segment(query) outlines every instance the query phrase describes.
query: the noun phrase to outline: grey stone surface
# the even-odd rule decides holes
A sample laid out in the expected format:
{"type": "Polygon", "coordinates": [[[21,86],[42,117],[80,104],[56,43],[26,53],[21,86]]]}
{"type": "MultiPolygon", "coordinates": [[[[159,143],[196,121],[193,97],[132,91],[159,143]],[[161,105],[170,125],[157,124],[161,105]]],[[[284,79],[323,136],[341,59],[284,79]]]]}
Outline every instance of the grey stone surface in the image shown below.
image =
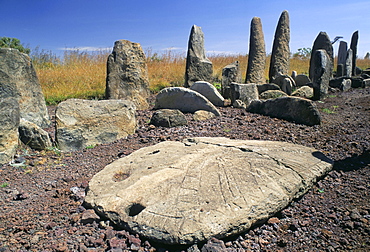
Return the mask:
{"type": "Polygon", "coordinates": [[[44,130],[35,124],[24,119],[20,119],[19,130],[19,137],[22,142],[27,145],[36,150],[44,150],[53,146],[51,139],[48,133],[44,130]]]}
{"type": "Polygon", "coordinates": [[[161,109],[154,112],[151,118],[150,123],[156,126],[169,127],[183,126],[188,124],[188,122],[185,116],[180,110],[174,109],[161,109]]]}
{"type": "MultiPolygon", "coordinates": [[[[332,66],[331,67],[333,70],[334,62],[334,58],[333,47],[329,37],[326,32],[320,32],[316,38],[313,45],[311,53],[310,63],[309,70],[309,76],[311,80],[313,80],[315,72],[314,60],[315,56],[315,52],[320,49],[321,49],[325,50],[328,55],[329,58],[332,66]]],[[[332,77],[332,76],[333,75],[329,76],[332,77]]]]}
{"type": "Polygon", "coordinates": [[[292,93],[291,96],[296,96],[308,99],[312,99],[313,97],[313,88],[312,88],[308,86],[303,86],[299,88],[292,93]]]}
{"type": "Polygon", "coordinates": [[[310,100],[298,97],[291,97],[282,97],[274,99],[264,100],[256,100],[251,103],[247,109],[248,112],[256,113],[290,121],[299,124],[303,124],[311,126],[314,125],[319,125],[321,122],[320,114],[314,103],[310,100]]]}
{"type": "Polygon", "coordinates": [[[30,57],[26,54],[20,53],[17,49],[5,48],[0,48],[0,74],[1,92],[8,93],[3,95],[8,97],[12,93],[17,100],[18,100],[20,112],[20,117],[32,122],[44,129],[50,125],[49,115],[47,109],[43,93],[30,57]]]}
{"type": "Polygon", "coordinates": [[[213,105],[221,107],[224,106],[224,99],[222,96],[215,87],[211,84],[207,82],[203,81],[198,81],[194,83],[193,84],[190,88],[190,89],[199,93],[206,97],[213,105]]]}
{"type": "Polygon", "coordinates": [[[110,219],[111,223],[148,239],[167,244],[192,244],[202,242],[214,237],[219,239],[244,232],[257,222],[265,220],[288,205],[293,199],[301,196],[311,187],[318,177],[322,176],[332,168],[332,161],[315,149],[285,142],[246,140],[233,140],[225,138],[194,138],[179,142],[166,141],[153,146],[143,148],[107,166],[90,180],[89,187],[85,200],[86,205],[90,205],[102,216],[110,219]]]}
{"type": "Polygon", "coordinates": [[[274,82],[274,79],[279,75],[284,74],[288,74],[289,69],[290,51],[289,42],[290,44],[290,24],[288,11],[284,10],[279,19],[277,27],[275,33],[272,51],[270,64],[269,75],[269,82],[274,82]]]}
{"type": "Polygon", "coordinates": [[[232,103],[232,106],[235,108],[241,108],[246,109],[247,105],[241,100],[238,99],[236,100],[232,103]]]}
{"type": "Polygon", "coordinates": [[[222,96],[226,99],[230,98],[230,85],[232,82],[241,83],[242,81],[241,77],[241,73],[239,63],[238,61],[235,62],[226,66],[222,69],[222,78],[221,82],[222,90],[222,96]]]}
{"type": "Polygon", "coordinates": [[[186,63],[185,78],[185,82],[184,87],[190,87],[194,82],[199,81],[203,81],[212,82],[213,67],[211,62],[206,56],[204,44],[204,35],[200,26],[193,25],[191,31],[189,38],[187,56],[186,63]]]}
{"type": "Polygon", "coordinates": [[[312,80],[313,84],[314,94],[313,100],[319,100],[323,98],[328,95],[329,82],[332,75],[332,67],[333,65],[329,56],[326,51],[327,50],[320,49],[316,50],[313,56],[313,60],[311,64],[313,71],[313,76],[312,80]]]}
{"type": "Polygon", "coordinates": [[[271,83],[266,83],[264,84],[258,84],[256,85],[258,90],[259,95],[260,94],[268,90],[281,90],[279,86],[277,84],[271,83]]]}
{"type": "Polygon", "coordinates": [[[347,55],[344,67],[344,76],[347,77],[352,77],[353,58],[353,54],[352,49],[348,49],[347,54],[347,55]]]}
{"type": "Polygon", "coordinates": [[[146,61],[146,57],[139,43],[134,43],[127,40],[119,40],[115,42],[112,53],[108,56],[107,65],[106,94],[106,99],[116,99],[129,100],[133,102],[137,109],[141,110],[149,107],[147,100],[150,94],[149,87],[148,73],[146,61]]]}
{"type": "Polygon", "coordinates": [[[249,53],[248,56],[248,64],[246,74],[246,78],[245,83],[250,83],[261,84],[266,83],[265,70],[266,54],[264,36],[262,28],[262,23],[260,17],[254,17],[251,22],[250,31],[249,53]]]}
{"type": "Polygon", "coordinates": [[[100,144],[109,143],[127,136],[134,133],[137,125],[135,113],[136,109],[133,102],[125,100],[104,100],[98,101],[92,100],[70,99],[59,104],[56,109],[56,138],[59,148],[63,151],[73,151],[100,144]]]}
{"type": "Polygon", "coordinates": [[[268,90],[264,92],[259,95],[259,98],[263,100],[269,99],[273,99],[275,98],[289,96],[286,93],[280,90],[268,90]]]}
{"type": "Polygon", "coordinates": [[[311,82],[310,78],[306,75],[304,74],[300,74],[296,76],[295,81],[297,87],[305,86],[307,84],[311,82]]]}
{"type": "Polygon", "coordinates": [[[193,113],[198,110],[204,110],[209,111],[213,113],[217,116],[220,116],[220,112],[208,99],[199,93],[190,89],[185,88],[181,87],[169,87],[171,88],[166,88],[160,91],[156,97],[156,101],[155,104],[154,109],[178,109],[185,113],[193,113]]]}
{"type": "Polygon", "coordinates": [[[283,75],[279,74],[277,76],[276,74],[274,81],[273,79],[273,83],[278,85],[279,86],[281,90],[289,95],[291,94],[293,87],[297,86],[293,78],[290,76],[286,74],[283,75]]]}
{"type": "Polygon", "coordinates": [[[202,121],[211,119],[215,117],[215,114],[209,111],[201,110],[199,110],[195,112],[193,116],[193,120],[198,121],[202,121]]]}
{"type": "Polygon", "coordinates": [[[350,48],[352,51],[352,76],[356,76],[356,68],[357,50],[359,36],[359,32],[357,31],[356,31],[352,34],[350,48]]]}
{"type": "Polygon", "coordinates": [[[231,101],[232,105],[236,100],[240,100],[246,104],[247,107],[250,103],[250,102],[254,100],[259,99],[259,95],[257,85],[255,84],[245,84],[233,83],[230,85],[231,101]]]}
{"type": "MultiPolygon", "coordinates": [[[[20,120],[20,112],[18,100],[14,97],[3,97],[6,95],[0,91],[0,165],[9,162],[13,159],[16,149],[18,145],[18,128],[20,120]]],[[[3,88],[2,82],[0,87],[3,88]]]]}
{"type": "Polygon", "coordinates": [[[351,84],[352,82],[350,78],[342,77],[341,78],[337,78],[333,79],[330,80],[329,85],[331,87],[340,89],[342,91],[347,91],[351,88],[351,84]]]}
{"type": "Polygon", "coordinates": [[[347,51],[348,49],[347,42],[343,41],[340,41],[338,52],[338,58],[337,62],[338,66],[340,64],[345,65],[346,60],[347,56],[347,51]]]}

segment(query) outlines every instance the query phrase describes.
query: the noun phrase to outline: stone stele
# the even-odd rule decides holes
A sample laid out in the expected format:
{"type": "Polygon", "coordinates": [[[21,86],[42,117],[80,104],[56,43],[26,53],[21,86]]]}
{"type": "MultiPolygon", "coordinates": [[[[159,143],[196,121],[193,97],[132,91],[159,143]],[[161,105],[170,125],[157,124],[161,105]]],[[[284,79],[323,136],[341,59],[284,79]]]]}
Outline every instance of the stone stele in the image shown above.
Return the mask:
{"type": "Polygon", "coordinates": [[[288,205],[292,200],[304,194],[318,178],[322,176],[332,168],[332,161],[315,149],[285,142],[246,140],[233,140],[225,138],[193,138],[180,142],[166,141],[153,146],[143,148],[110,164],[92,178],[85,200],[86,205],[94,208],[99,214],[108,218],[114,224],[151,240],[168,244],[190,244],[202,242],[212,237],[222,238],[244,232],[257,222],[265,220],[288,205]]]}

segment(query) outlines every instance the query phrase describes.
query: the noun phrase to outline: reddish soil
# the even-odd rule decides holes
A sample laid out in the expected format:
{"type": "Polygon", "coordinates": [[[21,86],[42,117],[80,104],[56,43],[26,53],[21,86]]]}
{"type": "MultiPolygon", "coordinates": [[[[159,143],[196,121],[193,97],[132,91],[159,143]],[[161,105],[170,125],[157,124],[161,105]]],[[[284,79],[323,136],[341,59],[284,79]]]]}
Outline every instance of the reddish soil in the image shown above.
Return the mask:
{"type": "MultiPolygon", "coordinates": [[[[265,222],[238,236],[214,244],[218,251],[370,251],[370,88],[333,93],[323,101],[315,103],[321,112],[322,122],[320,126],[307,126],[246,112],[242,109],[220,108],[223,116],[202,122],[191,121],[191,115],[186,115],[189,121],[189,126],[170,128],[153,127],[148,124],[153,110],[137,111],[139,126],[136,133],[126,139],[121,140],[72,153],[61,153],[57,151],[33,151],[24,146],[19,149],[17,161],[25,163],[24,167],[16,164],[0,166],[0,251],[164,251],[187,250],[187,248],[171,248],[156,244],[124,231],[116,230],[94,214],[92,210],[85,209],[82,204],[85,190],[91,177],[117,158],[123,157],[140,148],[158,143],[165,140],[180,141],[184,138],[198,136],[221,136],[239,139],[252,139],[286,141],[316,148],[335,161],[334,169],[301,198],[294,201],[288,207],[265,222]]],[[[209,251],[206,245],[198,244],[199,250],[209,251]]],[[[52,117],[54,108],[49,107],[52,117]]],[[[195,246],[187,251],[196,251],[195,246]]],[[[54,134],[51,127],[49,133],[54,134]]]]}

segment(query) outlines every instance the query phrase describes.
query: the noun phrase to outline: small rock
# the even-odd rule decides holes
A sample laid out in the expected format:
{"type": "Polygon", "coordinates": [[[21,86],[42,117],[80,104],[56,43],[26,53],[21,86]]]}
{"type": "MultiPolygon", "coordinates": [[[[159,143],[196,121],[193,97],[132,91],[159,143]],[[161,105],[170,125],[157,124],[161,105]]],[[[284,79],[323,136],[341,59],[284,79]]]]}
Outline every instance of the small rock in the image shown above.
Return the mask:
{"type": "Polygon", "coordinates": [[[277,217],[273,217],[268,220],[268,224],[276,224],[280,223],[280,221],[277,217]]]}
{"type": "Polygon", "coordinates": [[[92,224],[94,222],[98,223],[100,221],[100,217],[96,214],[94,210],[90,209],[86,210],[83,214],[81,218],[81,223],[84,224],[92,224]]]}

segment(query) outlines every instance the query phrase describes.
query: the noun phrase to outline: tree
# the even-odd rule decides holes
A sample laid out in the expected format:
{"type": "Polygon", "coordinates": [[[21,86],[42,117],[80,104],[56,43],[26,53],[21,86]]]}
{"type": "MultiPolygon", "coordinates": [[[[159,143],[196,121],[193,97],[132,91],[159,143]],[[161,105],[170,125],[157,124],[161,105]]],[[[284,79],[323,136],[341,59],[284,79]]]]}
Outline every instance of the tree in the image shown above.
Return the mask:
{"type": "Polygon", "coordinates": [[[310,48],[300,48],[299,47],[298,52],[297,52],[293,54],[293,57],[296,57],[302,59],[306,59],[310,57],[311,55],[311,53],[312,49],[310,48]]]}
{"type": "Polygon", "coordinates": [[[29,54],[31,50],[29,48],[25,47],[21,44],[20,40],[16,38],[2,37],[0,39],[0,48],[12,48],[17,49],[21,52],[24,53],[29,54]]]}

